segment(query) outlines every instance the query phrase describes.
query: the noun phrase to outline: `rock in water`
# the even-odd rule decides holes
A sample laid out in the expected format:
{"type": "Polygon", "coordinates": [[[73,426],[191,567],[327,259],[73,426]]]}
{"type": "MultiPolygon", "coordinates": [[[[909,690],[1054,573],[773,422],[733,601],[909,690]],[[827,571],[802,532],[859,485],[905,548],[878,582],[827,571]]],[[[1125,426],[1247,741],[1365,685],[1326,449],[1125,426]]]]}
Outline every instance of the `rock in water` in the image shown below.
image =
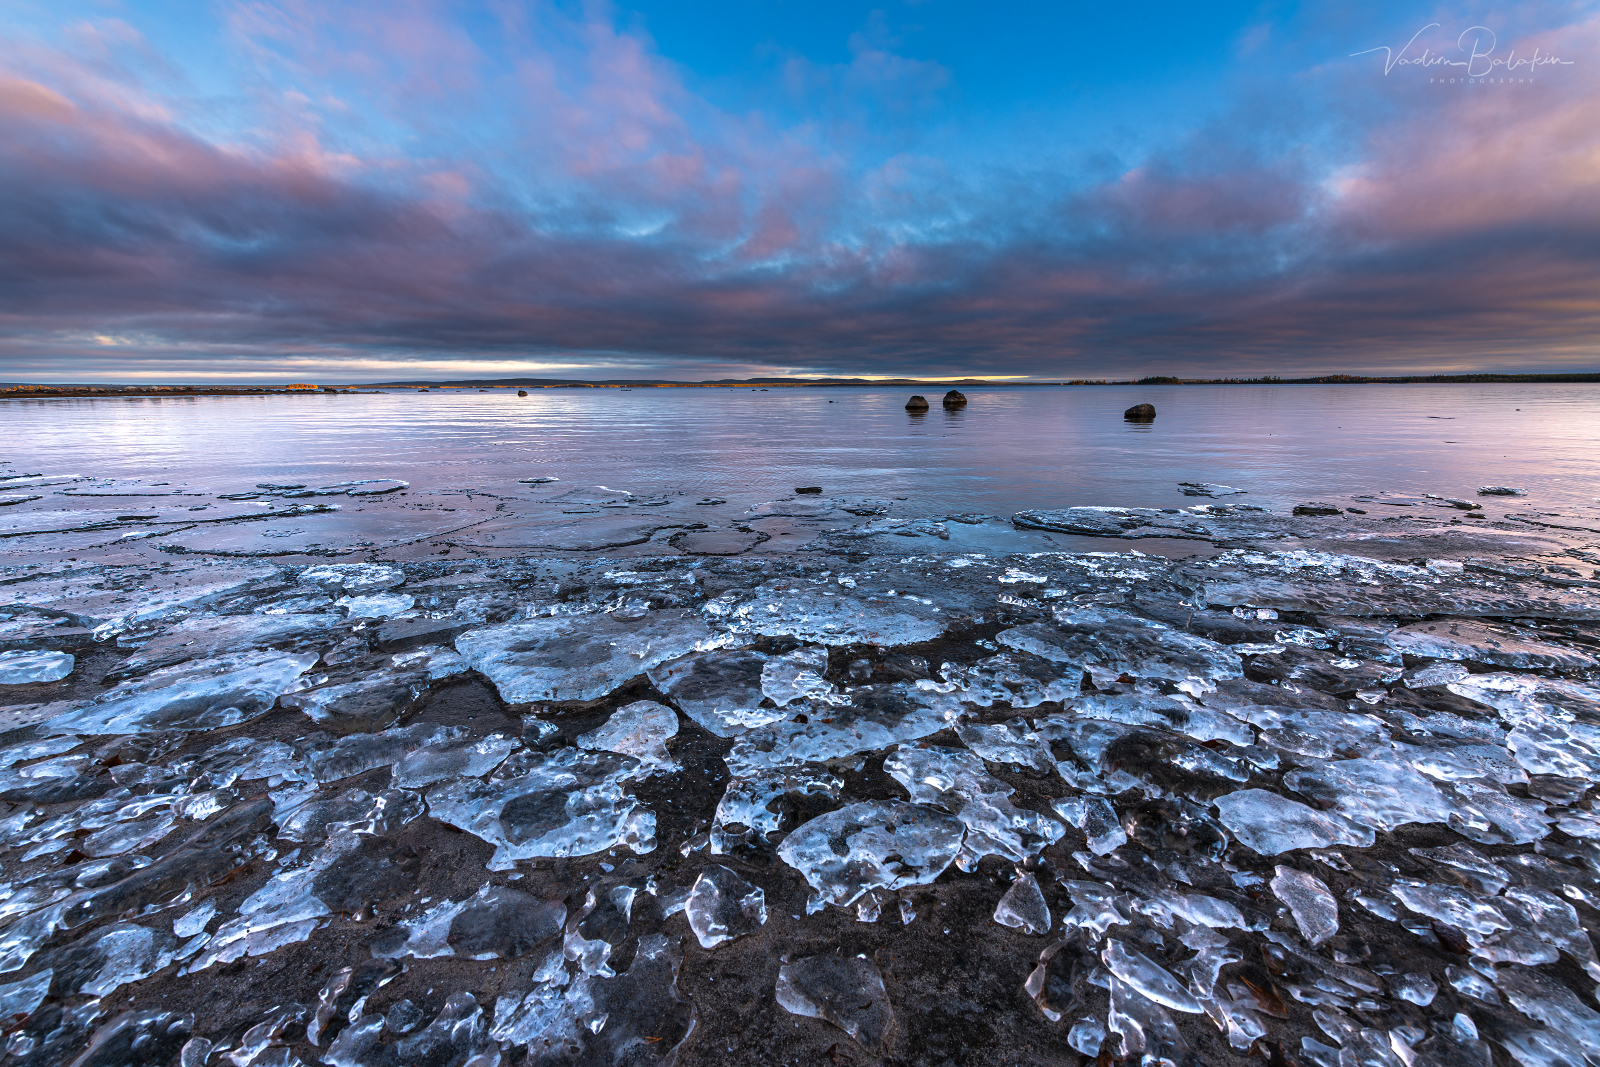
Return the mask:
{"type": "Polygon", "coordinates": [[[929,405],[925,397],[918,395],[913,395],[907,402],[905,406],[905,410],[910,411],[928,411],[929,405]]]}
{"type": "Polygon", "coordinates": [[[1299,516],[1321,516],[1341,514],[1342,509],[1336,505],[1322,502],[1309,502],[1296,505],[1293,509],[1293,514],[1299,516]]]}
{"type": "Polygon", "coordinates": [[[1270,884],[1275,895],[1288,906],[1300,932],[1313,947],[1328,940],[1337,933],[1339,925],[1337,901],[1323,882],[1313,876],[1293,868],[1278,865],[1270,884]]]}
{"type": "Polygon", "coordinates": [[[943,406],[947,409],[961,408],[967,405],[967,398],[959,391],[952,389],[946,393],[943,399],[943,406]]]}
{"type": "Polygon", "coordinates": [[[1523,491],[1515,488],[1502,486],[1483,486],[1478,489],[1478,495],[1503,496],[1512,496],[1523,495],[1523,491]]]}
{"type": "Polygon", "coordinates": [[[1146,421],[1153,420],[1156,415],[1156,411],[1152,404],[1145,403],[1131,407],[1124,412],[1124,419],[1130,421],[1146,421]]]}
{"type": "Polygon", "coordinates": [[[527,397],[529,393],[525,390],[518,390],[517,396],[522,397],[527,397]]]}
{"type": "Polygon", "coordinates": [[[822,491],[822,487],[818,486],[809,486],[807,487],[798,487],[794,490],[797,494],[814,495],[819,495],[822,491]]]}

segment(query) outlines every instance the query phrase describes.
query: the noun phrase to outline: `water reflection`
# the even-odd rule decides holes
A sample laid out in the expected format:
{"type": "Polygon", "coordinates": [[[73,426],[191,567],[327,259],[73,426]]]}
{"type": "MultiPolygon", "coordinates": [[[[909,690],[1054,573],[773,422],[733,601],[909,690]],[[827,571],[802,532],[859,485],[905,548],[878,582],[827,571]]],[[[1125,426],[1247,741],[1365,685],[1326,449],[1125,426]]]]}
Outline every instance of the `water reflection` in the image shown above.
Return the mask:
{"type": "Polygon", "coordinates": [[[903,496],[924,508],[1002,514],[1025,508],[1095,505],[1184,506],[1178,482],[1220,482],[1248,490],[1247,502],[1279,508],[1308,499],[1383,491],[1465,497],[1484,484],[1528,489],[1516,507],[1592,504],[1600,393],[1588,385],[968,388],[966,409],[946,409],[936,431],[925,412],[907,411],[904,389],[717,389],[565,390],[405,393],[372,396],[119,398],[4,403],[13,468],[124,477],[167,477],[223,492],[269,480],[334,480],[345,473],[406,479],[418,487],[510,483],[519,478],[552,473],[567,482],[724,497],[732,488],[779,498],[798,485],[822,485],[827,493],[903,496]],[[1146,401],[1160,413],[1153,423],[1127,423],[1123,411],[1146,401]]]}

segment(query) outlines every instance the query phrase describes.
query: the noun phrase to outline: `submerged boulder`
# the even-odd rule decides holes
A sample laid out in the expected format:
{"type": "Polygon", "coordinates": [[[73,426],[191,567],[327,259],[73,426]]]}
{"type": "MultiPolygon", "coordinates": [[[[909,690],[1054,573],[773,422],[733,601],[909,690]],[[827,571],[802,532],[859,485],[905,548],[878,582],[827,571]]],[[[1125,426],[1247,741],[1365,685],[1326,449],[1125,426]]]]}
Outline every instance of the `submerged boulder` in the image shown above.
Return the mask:
{"type": "Polygon", "coordinates": [[[1132,406],[1124,412],[1124,419],[1131,421],[1149,421],[1155,419],[1156,411],[1152,404],[1145,403],[1132,406]]]}
{"type": "Polygon", "coordinates": [[[905,410],[910,411],[926,411],[929,407],[928,401],[922,395],[913,395],[907,402],[905,406],[905,410]]]}
{"type": "Polygon", "coordinates": [[[967,405],[967,398],[959,391],[952,389],[946,393],[943,399],[943,405],[946,409],[961,408],[967,405]]]}

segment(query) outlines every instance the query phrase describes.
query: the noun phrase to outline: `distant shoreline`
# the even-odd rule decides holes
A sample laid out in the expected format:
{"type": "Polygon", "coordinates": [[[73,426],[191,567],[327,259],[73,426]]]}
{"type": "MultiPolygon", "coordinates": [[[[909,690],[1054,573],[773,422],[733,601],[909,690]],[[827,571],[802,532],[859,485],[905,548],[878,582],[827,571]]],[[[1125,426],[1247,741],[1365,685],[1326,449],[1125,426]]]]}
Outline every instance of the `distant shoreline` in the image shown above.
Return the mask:
{"type": "Polygon", "coordinates": [[[970,379],[940,381],[837,379],[757,379],[686,382],[655,380],[578,380],[518,379],[392,382],[339,386],[301,386],[293,388],[211,386],[135,386],[20,383],[0,386],[0,400],[140,397],[175,398],[210,396],[348,395],[393,390],[426,391],[677,388],[701,389],[844,388],[904,388],[938,390],[959,387],[965,388],[1111,386],[1414,384],[1600,384],[1600,373],[1486,374],[1454,375],[1363,376],[1333,375],[1302,378],[1248,378],[1188,379],[1164,376],[1132,380],[1005,381],[970,379]]]}

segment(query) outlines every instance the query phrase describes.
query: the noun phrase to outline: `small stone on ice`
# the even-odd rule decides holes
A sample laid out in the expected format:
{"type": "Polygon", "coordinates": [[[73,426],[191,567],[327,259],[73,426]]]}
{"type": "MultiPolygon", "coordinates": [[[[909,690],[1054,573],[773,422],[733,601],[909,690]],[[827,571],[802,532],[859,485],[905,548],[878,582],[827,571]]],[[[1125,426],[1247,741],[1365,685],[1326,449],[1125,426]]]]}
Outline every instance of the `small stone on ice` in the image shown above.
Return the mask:
{"type": "Polygon", "coordinates": [[[1335,935],[1339,926],[1337,901],[1323,882],[1311,875],[1293,868],[1278,865],[1270,885],[1275,895],[1288,906],[1300,932],[1312,946],[1320,945],[1335,935]]]}
{"type": "Polygon", "coordinates": [[[1039,935],[1047,933],[1051,926],[1051,916],[1035,876],[1031,874],[1023,874],[1017,878],[1000,900],[994,914],[995,921],[1004,926],[1021,929],[1024,933],[1039,935]]]}
{"type": "Polygon", "coordinates": [[[66,678],[74,669],[75,661],[73,655],[56,651],[12,651],[0,653],[0,685],[20,685],[53,682],[66,678]]]}
{"type": "Polygon", "coordinates": [[[762,889],[751,885],[729,868],[713,865],[704,869],[695,882],[686,904],[685,911],[690,926],[703,948],[710,948],[743,935],[756,932],[766,922],[767,912],[762,889]]]}
{"type": "Polygon", "coordinates": [[[893,1014],[879,969],[872,962],[863,959],[821,955],[784,964],[780,969],[775,991],[778,1003],[792,1014],[825,1020],[839,1027],[871,1052],[880,1049],[893,1022],[893,1014]]]}
{"type": "Polygon", "coordinates": [[[679,770],[679,766],[665,747],[665,742],[677,734],[678,722],[675,712],[663,705],[652,701],[638,701],[618,709],[603,726],[580,736],[574,741],[579,748],[614,752],[638,758],[641,772],[655,773],[679,770]]]}

